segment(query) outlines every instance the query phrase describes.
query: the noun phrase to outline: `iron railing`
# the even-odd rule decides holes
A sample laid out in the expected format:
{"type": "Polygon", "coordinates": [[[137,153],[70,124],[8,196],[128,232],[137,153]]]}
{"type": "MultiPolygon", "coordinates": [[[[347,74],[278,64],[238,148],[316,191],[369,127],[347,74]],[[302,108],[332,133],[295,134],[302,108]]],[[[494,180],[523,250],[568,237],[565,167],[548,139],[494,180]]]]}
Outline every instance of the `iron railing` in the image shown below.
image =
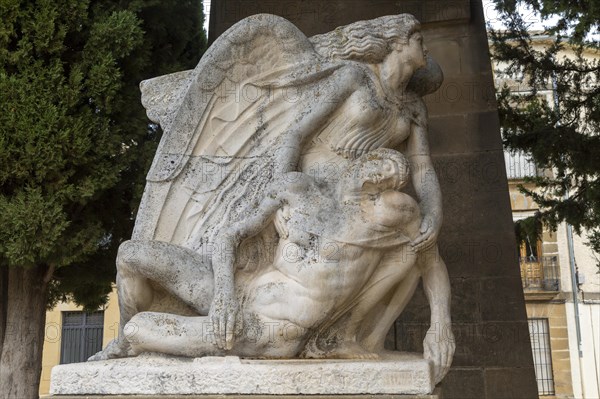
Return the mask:
{"type": "Polygon", "coordinates": [[[506,167],[507,177],[509,179],[522,179],[526,177],[534,177],[539,175],[539,172],[536,166],[531,160],[529,156],[522,152],[512,152],[504,151],[504,155],[506,167]]]}
{"type": "Polygon", "coordinates": [[[550,396],[555,394],[554,378],[553,374],[552,355],[550,337],[550,328],[547,318],[533,318],[528,320],[532,350],[534,364],[539,396],[550,396]]]}

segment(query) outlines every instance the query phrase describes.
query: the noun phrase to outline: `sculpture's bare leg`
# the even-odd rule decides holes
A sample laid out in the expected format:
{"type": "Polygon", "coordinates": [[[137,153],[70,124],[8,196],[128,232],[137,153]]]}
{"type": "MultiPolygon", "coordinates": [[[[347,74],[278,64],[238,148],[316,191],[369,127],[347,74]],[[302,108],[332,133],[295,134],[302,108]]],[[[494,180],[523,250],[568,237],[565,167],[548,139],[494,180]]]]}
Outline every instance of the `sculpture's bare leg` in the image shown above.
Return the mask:
{"type": "Polygon", "coordinates": [[[225,351],[217,347],[214,343],[212,321],[207,317],[187,317],[164,313],[150,312],[142,312],[135,315],[125,327],[129,333],[128,338],[134,354],[145,352],[157,352],[180,356],[196,357],[225,355],[225,351]]]}
{"type": "Polygon", "coordinates": [[[361,330],[358,341],[367,349],[378,353],[383,351],[385,338],[389,330],[411,298],[421,276],[423,280],[423,287],[431,308],[431,325],[424,340],[424,358],[432,361],[434,368],[434,376],[437,384],[445,376],[449,369],[455,349],[454,337],[451,329],[450,310],[450,286],[446,266],[439,253],[436,245],[430,250],[420,253],[417,265],[409,273],[396,288],[392,289],[393,295],[389,300],[377,305],[367,313],[367,317],[361,321],[369,330],[361,330]]]}
{"type": "Polygon", "coordinates": [[[373,352],[378,353],[383,351],[385,338],[390,328],[409,302],[413,295],[421,276],[421,272],[418,267],[413,267],[406,275],[402,281],[392,291],[393,293],[391,299],[384,306],[380,303],[373,308],[362,321],[362,325],[368,328],[362,331],[358,339],[362,346],[366,349],[373,352]]]}
{"type": "Polygon", "coordinates": [[[120,316],[119,337],[108,344],[104,350],[91,357],[89,360],[101,360],[110,358],[131,356],[132,354],[127,338],[130,331],[124,329],[126,325],[136,313],[149,310],[152,305],[154,297],[154,289],[151,282],[161,287],[194,309],[201,315],[207,315],[213,296],[213,275],[211,266],[197,253],[185,248],[164,242],[154,241],[126,241],[121,245],[117,258],[117,287],[119,300],[120,316]]]}
{"type": "Polygon", "coordinates": [[[147,310],[152,303],[153,293],[149,286],[150,281],[158,285],[194,309],[201,315],[207,315],[213,296],[213,272],[209,262],[199,254],[189,249],[164,242],[156,241],[127,241],[120,246],[117,262],[118,272],[121,282],[119,286],[119,297],[123,302],[120,306],[122,314],[125,309],[129,315],[125,323],[136,313],[147,310]]]}
{"type": "MultiPolygon", "coordinates": [[[[370,314],[382,307],[388,307],[386,299],[396,300],[400,290],[408,289],[411,296],[418,282],[419,274],[413,271],[418,268],[415,266],[416,254],[410,251],[410,247],[406,246],[399,249],[398,253],[383,259],[380,265],[360,294],[355,300],[355,305],[349,312],[350,316],[341,327],[340,335],[342,339],[334,351],[330,353],[327,357],[342,358],[354,358],[373,359],[378,357],[376,352],[371,352],[357,342],[357,333],[368,323],[364,321],[370,314]]],[[[395,308],[398,313],[402,310],[395,308]]],[[[381,323],[378,319],[376,324],[381,323]]]]}

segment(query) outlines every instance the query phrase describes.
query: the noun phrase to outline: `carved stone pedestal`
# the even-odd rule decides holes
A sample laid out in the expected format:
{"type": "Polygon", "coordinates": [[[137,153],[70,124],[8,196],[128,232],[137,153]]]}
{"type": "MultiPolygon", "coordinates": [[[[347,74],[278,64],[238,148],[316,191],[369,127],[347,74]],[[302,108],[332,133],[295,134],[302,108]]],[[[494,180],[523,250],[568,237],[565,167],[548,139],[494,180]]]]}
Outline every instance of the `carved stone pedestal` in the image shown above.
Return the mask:
{"type": "Polygon", "coordinates": [[[115,399],[122,395],[143,395],[135,398],[166,397],[174,399],[182,395],[199,395],[204,398],[220,398],[224,395],[253,395],[258,398],[264,395],[321,395],[313,397],[326,398],[332,395],[353,398],[364,397],[420,399],[439,399],[438,395],[430,395],[434,388],[431,364],[416,355],[397,353],[387,355],[376,361],[336,360],[247,360],[234,357],[177,358],[151,354],[131,358],[55,366],[52,371],[50,394],[62,397],[70,395],[100,395],[107,398],[115,399]]]}
{"type": "MultiPolygon", "coordinates": [[[[307,398],[303,395],[214,395],[159,395],[137,395],[133,397],[128,395],[120,396],[108,395],[78,396],[65,396],[61,395],[52,397],[58,399],[276,399],[293,399],[301,397],[307,398]]],[[[385,394],[377,395],[366,394],[362,395],[310,395],[309,399],[442,399],[441,392],[438,388],[432,394],[424,395],[389,395],[385,394]]]]}

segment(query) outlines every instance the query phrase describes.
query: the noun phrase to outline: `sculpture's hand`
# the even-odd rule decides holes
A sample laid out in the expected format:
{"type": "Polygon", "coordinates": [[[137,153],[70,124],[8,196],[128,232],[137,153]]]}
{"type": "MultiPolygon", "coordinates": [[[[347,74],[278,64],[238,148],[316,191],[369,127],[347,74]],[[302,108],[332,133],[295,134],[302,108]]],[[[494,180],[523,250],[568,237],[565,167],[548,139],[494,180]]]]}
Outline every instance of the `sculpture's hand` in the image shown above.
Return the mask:
{"type": "Polygon", "coordinates": [[[441,335],[438,328],[431,327],[428,331],[423,343],[424,351],[424,359],[432,361],[434,368],[434,380],[437,385],[444,377],[447,373],[450,367],[455,349],[455,342],[453,334],[448,324],[446,328],[442,328],[443,332],[441,335]]]}
{"type": "Polygon", "coordinates": [[[427,215],[423,217],[420,229],[420,235],[414,239],[411,243],[412,248],[415,252],[419,252],[430,248],[437,242],[437,238],[441,227],[441,224],[436,221],[436,219],[427,215]]]}
{"type": "Polygon", "coordinates": [[[288,206],[284,206],[283,208],[279,209],[276,213],[274,220],[274,224],[277,231],[279,235],[282,239],[287,239],[289,236],[289,230],[287,226],[287,222],[290,218],[290,211],[288,206]]]}
{"type": "Polygon", "coordinates": [[[221,293],[222,294],[215,294],[209,314],[209,317],[212,322],[213,330],[214,344],[221,349],[229,350],[233,347],[235,331],[236,331],[236,322],[239,309],[239,305],[234,295],[221,293]]]}

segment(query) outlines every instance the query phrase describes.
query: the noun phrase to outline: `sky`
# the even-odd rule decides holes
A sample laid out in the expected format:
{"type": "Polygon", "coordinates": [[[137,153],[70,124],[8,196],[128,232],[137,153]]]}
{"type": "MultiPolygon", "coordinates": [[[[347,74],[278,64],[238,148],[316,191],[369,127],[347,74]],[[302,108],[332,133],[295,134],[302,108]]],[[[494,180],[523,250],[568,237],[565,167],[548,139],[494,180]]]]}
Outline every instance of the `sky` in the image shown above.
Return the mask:
{"type": "Polygon", "coordinates": [[[204,11],[205,19],[204,27],[208,35],[208,27],[210,16],[210,8],[211,0],[203,0],[204,11]]]}
{"type": "MultiPolygon", "coordinates": [[[[494,29],[499,29],[504,27],[499,18],[498,19],[498,14],[495,10],[495,2],[491,0],[484,0],[483,2],[484,12],[485,18],[487,22],[491,24],[494,29]]],[[[524,21],[531,24],[530,29],[533,30],[544,30],[544,23],[537,14],[536,14],[530,9],[523,7],[519,7],[521,15],[523,16],[524,21]]],[[[552,18],[545,22],[547,24],[551,24],[559,19],[557,18],[552,18]]]]}

